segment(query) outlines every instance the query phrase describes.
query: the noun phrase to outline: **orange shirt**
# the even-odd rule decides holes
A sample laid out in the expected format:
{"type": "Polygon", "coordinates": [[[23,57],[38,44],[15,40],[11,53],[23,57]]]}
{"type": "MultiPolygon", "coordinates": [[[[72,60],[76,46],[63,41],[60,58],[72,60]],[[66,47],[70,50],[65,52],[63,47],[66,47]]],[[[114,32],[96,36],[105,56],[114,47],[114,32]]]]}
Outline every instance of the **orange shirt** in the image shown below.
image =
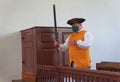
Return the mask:
{"type": "MultiPolygon", "coordinates": [[[[89,48],[81,48],[78,46],[71,46],[73,47],[69,47],[69,58],[70,62],[69,66],[73,60],[74,64],[75,63],[78,68],[87,68],[91,67],[91,63],[90,52],[89,48]]],[[[81,31],[80,31],[76,33],[72,33],[69,37],[69,42],[73,41],[74,40],[80,40],[84,41],[84,35],[86,31],[87,30],[83,30],[81,31]]]]}

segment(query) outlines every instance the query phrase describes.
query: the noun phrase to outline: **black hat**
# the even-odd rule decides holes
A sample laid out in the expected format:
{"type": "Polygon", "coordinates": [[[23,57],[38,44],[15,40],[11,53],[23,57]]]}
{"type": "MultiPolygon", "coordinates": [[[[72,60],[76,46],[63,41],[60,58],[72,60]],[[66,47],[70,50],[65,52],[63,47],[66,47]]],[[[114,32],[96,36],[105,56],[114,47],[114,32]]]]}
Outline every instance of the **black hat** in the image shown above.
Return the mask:
{"type": "Polygon", "coordinates": [[[82,23],[86,20],[83,18],[73,18],[69,20],[68,19],[67,24],[72,25],[76,23],[82,23]]]}

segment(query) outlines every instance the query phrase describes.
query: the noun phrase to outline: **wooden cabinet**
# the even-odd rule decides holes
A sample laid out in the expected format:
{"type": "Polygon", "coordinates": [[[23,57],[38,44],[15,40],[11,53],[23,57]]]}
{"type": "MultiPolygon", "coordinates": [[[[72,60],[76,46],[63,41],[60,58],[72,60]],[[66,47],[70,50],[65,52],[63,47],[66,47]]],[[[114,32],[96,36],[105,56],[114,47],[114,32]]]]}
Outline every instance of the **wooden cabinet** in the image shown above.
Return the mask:
{"type": "MultiPolygon", "coordinates": [[[[52,65],[56,66],[57,65],[64,66],[68,66],[68,62],[69,62],[68,58],[68,54],[66,51],[65,53],[61,52],[57,52],[57,50],[54,46],[55,35],[54,31],[54,27],[46,27],[36,26],[29,29],[26,29],[21,31],[22,45],[22,69],[23,73],[31,73],[36,74],[36,66],[39,65],[52,65]]],[[[58,27],[58,37],[60,42],[64,42],[67,37],[71,32],[71,28],[67,27],[58,27]]]]}

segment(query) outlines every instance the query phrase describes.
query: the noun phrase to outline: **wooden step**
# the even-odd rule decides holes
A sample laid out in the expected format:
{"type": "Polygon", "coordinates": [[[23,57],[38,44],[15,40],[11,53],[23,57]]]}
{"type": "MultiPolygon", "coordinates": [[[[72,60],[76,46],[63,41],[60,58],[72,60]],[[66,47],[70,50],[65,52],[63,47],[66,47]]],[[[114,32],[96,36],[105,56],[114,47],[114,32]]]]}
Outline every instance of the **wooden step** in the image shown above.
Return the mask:
{"type": "Polygon", "coordinates": [[[21,79],[17,80],[12,80],[12,82],[26,82],[21,79]]]}

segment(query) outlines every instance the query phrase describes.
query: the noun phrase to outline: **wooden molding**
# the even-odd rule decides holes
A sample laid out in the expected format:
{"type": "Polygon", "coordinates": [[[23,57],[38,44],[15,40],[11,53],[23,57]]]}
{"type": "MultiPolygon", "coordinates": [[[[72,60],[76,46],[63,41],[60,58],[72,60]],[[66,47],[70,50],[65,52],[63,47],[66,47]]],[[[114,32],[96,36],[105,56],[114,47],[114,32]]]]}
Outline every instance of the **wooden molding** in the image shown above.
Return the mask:
{"type": "Polygon", "coordinates": [[[26,81],[24,82],[36,82],[36,75],[32,73],[26,72],[22,72],[22,79],[26,81]]]}

